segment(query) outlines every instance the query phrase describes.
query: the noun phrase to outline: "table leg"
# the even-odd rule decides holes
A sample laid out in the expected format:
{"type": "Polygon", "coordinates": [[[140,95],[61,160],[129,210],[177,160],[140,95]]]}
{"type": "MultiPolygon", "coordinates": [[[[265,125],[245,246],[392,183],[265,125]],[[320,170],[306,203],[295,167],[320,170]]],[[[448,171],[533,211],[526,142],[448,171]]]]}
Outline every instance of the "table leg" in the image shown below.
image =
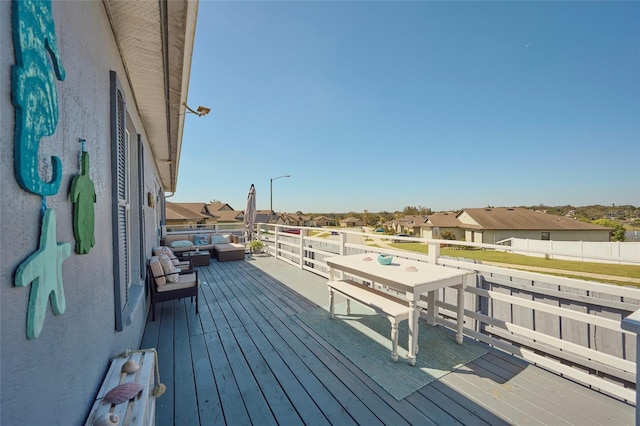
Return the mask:
{"type": "Polygon", "coordinates": [[[392,351],[391,358],[393,362],[397,362],[398,358],[397,348],[398,342],[398,325],[396,320],[395,317],[391,323],[391,333],[392,347],[392,351]]]}
{"type": "Polygon", "coordinates": [[[434,326],[435,324],[436,317],[437,313],[437,308],[435,302],[435,291],[429,291],[428,294],[428,303],[427,322],[429,325],[434,326]]]}
{"type": "Polygon", "coordinates": [[[411,293],[406,293],[409,298],[409,313],[408,324],[409,330],[408,353],[408,363],[411,365],[415,365],[416,361],[416,351],[418,335],[418,319],[419,315],[417,307],[417,301],[418,295],[411,293]]]}
{"type": "Polygon", "coordinates": [[[334,318],[335,317],[334,308],[334,292],[332,288],[330,287],[329,286],[329,291],[330,309],[330,318],[334,318]]]}

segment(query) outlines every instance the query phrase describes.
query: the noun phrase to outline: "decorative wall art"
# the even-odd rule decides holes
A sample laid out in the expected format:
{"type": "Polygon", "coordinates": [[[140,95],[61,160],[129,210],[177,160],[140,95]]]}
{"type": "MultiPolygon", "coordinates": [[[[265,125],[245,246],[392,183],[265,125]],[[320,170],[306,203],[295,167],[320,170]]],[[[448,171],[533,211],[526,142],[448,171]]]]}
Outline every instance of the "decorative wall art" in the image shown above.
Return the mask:
{"type": "Polygon", "coordinates": [[[17,182],[24,190],[44,196],[50,196],[57,193],[61,184],[62,168],[61,160],[55,156],[51,157],[52,177],[49,182],[42,181],[38,171],[38,153],[41,137],[53,135],[58,124],[58,104],[55,79],[64,80],[65,74],[58,49],[51,9],[51,2],[47,0],[23,0],[12,2],[12,18],[13,36],[16,64],[12,68],[12,102],[15,108],[14,164],[17,182]],[[53,65],[53,71],[50,66],[49,56],[53,65]]]}
{"type": "Polygon", "coordinates": [[[42,223],[39,248],[18,266],[15,276],[15,287],[31,286],[27,315],[27,338],[33,339],[38,337],[42,329],[49,300],[56,315],[64,314],[66,306],[62,277],[62,264],[70,255],[71,247],[70,243],[56,243],[56,211],[47,208],[46,197],[58,194],[62,176],[62,164],[59,157],[51,156],[52,174],[51,180],[46,182],[40,177],[38,153],[41,139],[54,134],[58,123],[58,103],[55,80],[64,80],[65,74],[58,49],[50,0],[23,0],[12,2],[12,29],[16,64],[12,66],[12,103],[15,109],[14,168],[17,182],[26,191],[42,196],[42,223]]]}
{"type": "Polygon", "coordinates": [[[85,139],[81,139],[82,146],[81,155],[81,174],[75,176],[72,182],[70,193],[71,202],[74,203],[73,218],[73,228],[76,241],[75,250],[76,254],[87,254],[95,244],[95,234],[94,236],[95,223],[94,204],[96,201],[96,195],[93,181],[89,178],[89,169],[90,165],[89,156],[84,147],[85,139]]]}
{"type": "Polygon", "coordinates": [[[56,219],[55,210],[47,209],[44,214],[39,248],[24,261],[18,267],[15,277],[15,286],[20,287],[25,287],[31,283],[31,288],[27,318],[27,338],[32,339],[38,337],[43,327],[48,301],[50,300],[53,311],[56,315],[63,314],[67,305],[64,293],[62,277],[62,264],[71,254],[71,243],[56,243],[56,219]]]}

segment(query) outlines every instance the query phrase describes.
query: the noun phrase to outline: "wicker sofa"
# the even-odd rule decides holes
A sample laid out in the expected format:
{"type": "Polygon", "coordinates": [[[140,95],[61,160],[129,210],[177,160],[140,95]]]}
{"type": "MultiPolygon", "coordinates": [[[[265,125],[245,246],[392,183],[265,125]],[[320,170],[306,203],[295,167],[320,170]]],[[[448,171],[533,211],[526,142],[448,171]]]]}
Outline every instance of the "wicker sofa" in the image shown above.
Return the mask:
{"type": "Polygon", "coordinates": [[[210,251],[211,257],[221,262],[235,260],[243,260],[245,255],[245,244],[240,242],[240,236],[228,233],[207,233],[200,232],[196,233],[184,233],[168,235],[160,241],[162,245],[170,247],[172,251],[178,255],[183,252],[194,250],[196,247],[201,250],[206,250],[210,251]]]}

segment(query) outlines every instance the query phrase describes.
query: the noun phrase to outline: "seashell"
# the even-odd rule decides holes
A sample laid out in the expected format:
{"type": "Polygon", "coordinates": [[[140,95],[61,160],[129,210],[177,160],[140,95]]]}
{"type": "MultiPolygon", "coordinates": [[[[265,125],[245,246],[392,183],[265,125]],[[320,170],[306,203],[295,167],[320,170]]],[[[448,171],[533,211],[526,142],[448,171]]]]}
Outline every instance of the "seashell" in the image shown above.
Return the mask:
{"type": "Polygon", "coordinates": [[[405,271],[410,272],[417,272],[418,270],[418,268],[414,266],[409,266],[405,268],[405,271]]]}
{"type": "Polygon", "coordinates": [[[103,413],[103,414],[99,416],[94,420],[93,425],[94,426],[117,426],[119,423],[119,416],[113,413],[103,413]]]}
{"type": "Polygon", "coordinates": [[[131,360],[127,360],[123,365],[121,369],[122,374],[123,373],[130,374],[136,372],[139,368],[139,366],[135,361],[131,360]]]}
{"type": "Polygon", "coordinates": [[[364,256],[363,261],[371,261],[374,259],[369,256],[366,257],[365,258],[364,256]]]}
{"type": "Polygon", "coordinates": [[[125,402],[129,400],[135,396],[142,390],[143,386],[138,383],[132,382],[130,383],[125,383],[117,386],[113,388],[105,395],[103,399],[102,404],[106,404],[110,403],[115,404],[119,404],[125,402]]]}

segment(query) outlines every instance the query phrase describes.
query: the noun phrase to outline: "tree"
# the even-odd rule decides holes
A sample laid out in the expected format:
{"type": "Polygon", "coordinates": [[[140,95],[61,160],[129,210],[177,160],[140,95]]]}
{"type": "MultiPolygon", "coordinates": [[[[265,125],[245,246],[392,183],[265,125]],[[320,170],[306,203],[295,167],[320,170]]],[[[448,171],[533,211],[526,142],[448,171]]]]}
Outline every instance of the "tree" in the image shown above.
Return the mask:
{"type": "Polygon", "coordinates": [[[403,214],[407,216],[416,215],[418,215],[418,208],[413,206],[405,206],[403,210],[403,214]]]}
{"type": "Polygon", "coordinates": [[[456,237],[454,232],[452,231],[443,231],[440,236],[442,240],[456,240],[456,237]]]}
{"type": "Polygon", "coordinates": [[[624,227],[618,222],[614,220],[610,219],[598,219],[591,222],[598,225],[609,227],[614,229],[610,234],[610,241],[617,241],[624,242],[626,239],[626,231],[624,227]]]}
{"type": "Polygon", "coordinates": [[[431,209],[426,207],[420,206],[417,207],[413,206],[405,206],[403,210],[403,215],[407,216],[430,215],[433,214],[431,209]]]}

